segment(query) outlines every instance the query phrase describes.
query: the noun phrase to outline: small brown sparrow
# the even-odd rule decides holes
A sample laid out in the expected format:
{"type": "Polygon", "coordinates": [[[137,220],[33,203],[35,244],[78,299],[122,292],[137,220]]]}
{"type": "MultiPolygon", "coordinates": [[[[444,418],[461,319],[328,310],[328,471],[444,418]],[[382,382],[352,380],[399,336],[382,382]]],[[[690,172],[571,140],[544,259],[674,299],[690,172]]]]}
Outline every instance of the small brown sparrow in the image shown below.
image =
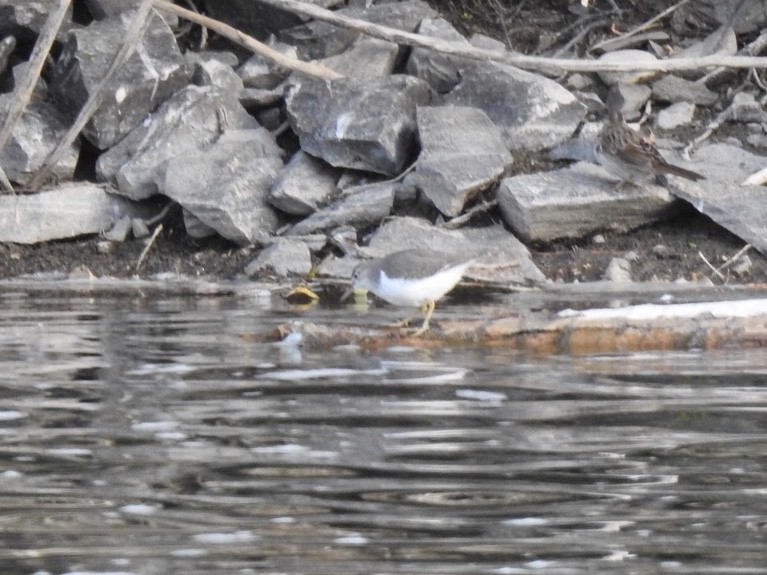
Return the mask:
{"type": "Polygon", "coordinates": [[[655,145],[652,133],[648,131],[638,132],[630,128],[619,113],[613,113],[600,134],[596,152],[599,163],[610,172],[624,181],[635,183],[646,183],[661,174],[670,174],[695,181],[705,178],[702,175],[667,162],[663,159],[655,145]]]}

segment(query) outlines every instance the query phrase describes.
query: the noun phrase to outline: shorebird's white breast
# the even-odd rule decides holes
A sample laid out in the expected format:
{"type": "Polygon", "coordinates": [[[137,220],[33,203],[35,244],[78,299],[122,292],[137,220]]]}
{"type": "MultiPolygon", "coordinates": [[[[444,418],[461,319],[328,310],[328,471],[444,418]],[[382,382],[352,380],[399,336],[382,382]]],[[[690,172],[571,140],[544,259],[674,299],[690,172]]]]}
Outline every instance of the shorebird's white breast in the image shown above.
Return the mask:
{"type": "Polygon", "coordinates": [[[436,302],[454,287],[460,280],[469,264],[465,263],[442,270],[432,276],[424,278],[390,278],[381,270],[378,284],[372,291],[378,296],[390,303],[397,305],[418,307],[430,300],[436,302]]]}

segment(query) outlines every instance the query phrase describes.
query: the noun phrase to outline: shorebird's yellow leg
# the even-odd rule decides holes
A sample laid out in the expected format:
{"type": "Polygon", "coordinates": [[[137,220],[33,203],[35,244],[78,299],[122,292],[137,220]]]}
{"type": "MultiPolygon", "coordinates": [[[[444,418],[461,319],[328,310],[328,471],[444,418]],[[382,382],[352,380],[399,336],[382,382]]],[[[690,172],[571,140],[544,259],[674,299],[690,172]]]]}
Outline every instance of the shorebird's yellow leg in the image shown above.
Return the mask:
{"type": "Polygon", "coordinates": [[[434,311],[435,307],[435,302],[432,300],[428,300],[421,309],[425,312],[425,317],[422,326],[418,329],[412,334],[415,337],[419,336],[429,330],[429,322],[434,311]]]}

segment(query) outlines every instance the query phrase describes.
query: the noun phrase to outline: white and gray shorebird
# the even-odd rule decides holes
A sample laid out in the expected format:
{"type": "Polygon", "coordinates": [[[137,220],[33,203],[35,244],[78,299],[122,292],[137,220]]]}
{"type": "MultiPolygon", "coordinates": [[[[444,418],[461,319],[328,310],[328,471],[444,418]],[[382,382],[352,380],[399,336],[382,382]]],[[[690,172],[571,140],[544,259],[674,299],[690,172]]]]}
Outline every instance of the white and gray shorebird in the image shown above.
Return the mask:
{"type": "Polygon", "coordinates": [[[382,299],[394,305],[420,308],[426,315],[421,327],[414,332],[416,336],[426,332],[437,301],[455,287],[471,264],[472,258],[455,254],[450,254],[428,249],[408,249],[364,262],[356,267],[351,278],[351,285],[342,296],[342,301],[348,298],[355,289],[367,289],[382,299]]]}

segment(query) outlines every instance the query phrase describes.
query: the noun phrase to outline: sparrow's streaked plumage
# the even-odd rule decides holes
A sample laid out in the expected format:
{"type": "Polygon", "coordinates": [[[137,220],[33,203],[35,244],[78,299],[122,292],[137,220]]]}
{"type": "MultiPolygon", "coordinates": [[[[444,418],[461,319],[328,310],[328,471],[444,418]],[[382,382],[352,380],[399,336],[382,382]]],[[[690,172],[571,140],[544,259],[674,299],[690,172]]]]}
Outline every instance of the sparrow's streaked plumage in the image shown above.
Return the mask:
{"type": "Polygon", "coordinates": [[[666,162],[660,154],[654,143],[654,138],[650,132],[639,132],[631,129],[619,113],[612,113],[608,122],[602,130],[597,146],[597,159],[604,168],[622,180],[634,183],[646,183],[660,174],[669,174],[695,181],[705,178],[701,174],[666,162]]]}

